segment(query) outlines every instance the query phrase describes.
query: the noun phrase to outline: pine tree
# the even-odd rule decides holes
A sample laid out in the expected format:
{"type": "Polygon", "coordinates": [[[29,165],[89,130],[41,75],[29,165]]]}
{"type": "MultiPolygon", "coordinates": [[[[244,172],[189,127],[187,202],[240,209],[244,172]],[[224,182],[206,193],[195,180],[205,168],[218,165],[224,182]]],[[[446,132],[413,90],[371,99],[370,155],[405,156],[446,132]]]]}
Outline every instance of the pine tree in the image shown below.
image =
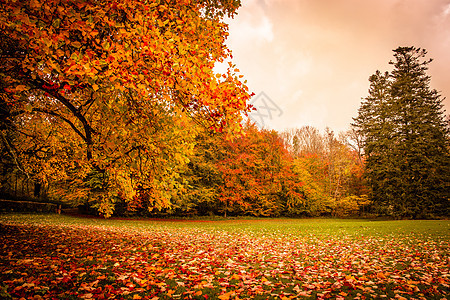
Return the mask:
{"type": "Polygon", "coordinates": [[[394,50],[395,61],[390,62],[394,68],[392,72],[383,74],[379,71],[370,77],[369,96],[364,99],[352,126],[364,137],[363,145],[366,161],[366,175],[372,190],[372,197],[378,208],[399,217],[415,218],[436,215],[448,215],[450,180],[449,130],[442,104],[444,98],[435,90],[430,88],[431,77],[425,73],[431,60],[423,60],[427,52],[423,49],[412,47],[400,47],[394,50]]]}

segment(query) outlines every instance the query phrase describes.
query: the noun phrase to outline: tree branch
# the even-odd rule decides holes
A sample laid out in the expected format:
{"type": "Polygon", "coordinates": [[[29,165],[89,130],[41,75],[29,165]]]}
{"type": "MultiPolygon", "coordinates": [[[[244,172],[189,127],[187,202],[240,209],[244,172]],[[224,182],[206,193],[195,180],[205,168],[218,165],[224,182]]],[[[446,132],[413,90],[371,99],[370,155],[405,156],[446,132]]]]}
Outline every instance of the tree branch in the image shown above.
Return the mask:
{"type": "Polygon", "coordinates": [[[3,131],[4,130],[0,130],[0,133],[3,140],[9,153],[10,153],[13,158],[16,165],[18,169],[24,173],[27,177],[29,180],[30,178],[30,176],[21,165],[19,160],[15,154],[15,152],[12,145],[9,142],[3,131]]]}
{"type": "MultiPolygon", "coordinates": [[[[29,78],[29,81],[37,88],[47,93],[68,108],[76,118],[80,121],[83,126],[84,132],[84,136],[77,128],[76,132],[83,138],[87,145],[87,149],[86,153],[88,160],[92,160],[92,148],[93,142],[92,138],[93,128],[89,124],[89,123],[85,117],[80,111],[77,107],[76,107],[67,99],[56,89],[46,88],[46,84],[47,85],[51,86],[44,80],[40,78],[33,79],[29,78]]],[[[76,128],[73,122],[71,127],[74,129],[76,128]]]]}
{"type": "Polygon", "coordinates": [[[31,111],[35,111],[45,113],[59,118],[66,122],[87,144],[88,142],[88,141],[86,137],[75,125],[75,124],[65,117],[59,114],[52,111],[47,110],[38,108],[33,108],[34,109],[31,111]]]}

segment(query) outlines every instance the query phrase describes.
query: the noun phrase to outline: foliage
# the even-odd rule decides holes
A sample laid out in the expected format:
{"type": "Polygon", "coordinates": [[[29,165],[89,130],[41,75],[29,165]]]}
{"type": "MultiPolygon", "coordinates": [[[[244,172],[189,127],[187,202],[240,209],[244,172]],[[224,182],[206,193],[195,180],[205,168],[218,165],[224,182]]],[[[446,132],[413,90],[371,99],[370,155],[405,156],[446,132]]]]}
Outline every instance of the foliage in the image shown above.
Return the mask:
{"type": "Polygon", "coordinates": [[[352,199],[358,199],[368,193],[362,176],[363,162],[354,148],[353,150],[350,132],[336,136],[328,127],[323,135],[315,128],[308,125],[299,129],[293,129],[285,131],[280,135],[283,137],[285,146],[294,158],[294,172],[303,185],[301,189],[305,201],[296,207],[297,214],[313,216],[324,215],[346,216],[359,214],[364,207],[356,204],[352,199]],[[349,203],[353,203],[352,207],[358,209],[349,209],[349,203]]]}
{"type": "Polygon", "coordinates": [[[223,134],[207,132],[202,131],[198,134],[196,140],[196,144],[194,148],[194,153],[189,158],[189,162],[186,166],[181,175],[181,179],[186,183],[184,192],[178,196],[174,202],[174,213],[205,215],[218,213],[220,209],[218,186],[221,184],[221,175],[216,165],[218,159],[223,147],[223,134]]]}
{"type": "Polygon", "coordinates": [[[196,212],[202,214],[208,214],[271,216],[289,213],[302,201],[301,196],[298,192],[301,183],[292,171],[292,160],[285,148],[279,135],[274,131],[260,130],[254,124],[246,123],[241,135],[232,137],[220,134],[201,136],[194,150],[195,155],[191,157],[188,170],[183,174],[183,179],[188,182],[189,187],[184,200],[191,204],[196,212]]]}
{"type": "Polygon", "coordinates": [[[317,154],[311,154],[307,155],[303,155],[294,160],[294,171],[303,185],[301,189],[305,199],[303,205],[298,206],[297,210],[300,215],[305,215],[316,216],[324,214],[330,214],[332,207],[331,203],[333,198],[326,192],[327,178],[327,169],[326,162],[321,159],[317,154]]]}
{"type": "Polygon", "coordinates": [[[380,210],[398,217],[429,217],[435,214],[448,215],[450,184],[449,128],[442,110],[442,98],[437,91],[430,88],[430,77],[426,73],[430,61],[423,61],[427,51],[411,47],[399,47],[394,52],[395,61],[390,63],[395,67],[392,72],[382,73],[378,71],[370,77],[370,86],[369,95],[361,105],[354,126],[363,138],[363,145],[366,163],[366,173],[372,192],[372,197],[380,210]]]}
{"type": "Polygon", "coordinates": [[[222,183],[219,187],[220,200],[226,205],[224,210],[240,214],[248,214],[258,216],[269,216],[280,215],[285,209],[290,210],[303,200],[298,192],[301,184],[292,171],[292,161],[288,153],[284,148],[282,140],[275,131],[260,130],[253,124],[247,123],[244,129],[244,135],[234,140],[226,141],[220,158],[217,163],[217,167],[222,177],[222,183]]]}
{"type": "Polygon", "coordinates": [[[362,178],[362,165],[356,153],[348,146],[344,136],[336,138],[330,130],[324,136],[312,127],[304,128],[294,131],[294,135],[289,137],[289,132],[280,133],[257,128],[254,124],[246,123],[242,135],[233,137],[219,134],[200,134],[186,170],[181,177],[187,183],[185,192],[177,198],[179,212],[204,215],[211,214],[267,216],[310,216],[327,215],[344,216],[359,214],[367,204],[361,205],[354,199],[360,199],[366,192],[362,178]],[[347,208],[349,202],[356,202],[357,210],[347,208]],[[290,143],[297,139],[296,151],[290,143]],[[312,149],[321,149],[316,153],[308,153],[312,149]]]}
{"type": "Polygon", "coordinates": [[[7,149],[3,148],[21,171],[36,182],[52,186],[53,196],[62,197],[74,203],[88,202],[106,216],[111,215],[116,201],[123,201],[133,207],[145,204],[150,210],[170,207],[170,199],[182,189],[178,179],[180,170],[191,155],[198,128],[193,123],[218,131],[236,132],[240,130],[241,112],[247,110],[248,91],[233,72],[238,71],[232,64],[226,74],[214,74],[213,65],[231,55],[224,44],[228,27],[221,21],[225,15],[232,16],[240,5],[240,1],[145,1],[135,0],[123,2],[111,1],[94,1],[50,0],[16,1],[2,0],[0,11],[0,84],[1,114],[7,117],[9,123],[2,123],[3,145],[14,145],[7,149]]]}
{"type": "Polygon", "coordinates": [[[0,218],[0,237],[4,242],[0,247],[0,276],[2,297],[43,299],[64,298],[98,299],[107,298],[136,299],[248,299],[316,299],[321,298],[344,299],[364,298],[369,299],[387,298],[398,299],[443,299],[449,294],[448,221],[399,221],[379,222],[355,220],[240,220],[224,222],[161,222],[78,219],[65,216],[28,216],[8,215],[0,218]]]}
{"type": "Polygon", "coordinates": [[[367,194],[360,197],[355,195],[351,195],[344,198],[337,199],[332,203],[333,209],[333,216],[340,217],[344,217],[353,216],[357,215],[361,208],[370,204],[370,202],[367,198],[367,194]]]}

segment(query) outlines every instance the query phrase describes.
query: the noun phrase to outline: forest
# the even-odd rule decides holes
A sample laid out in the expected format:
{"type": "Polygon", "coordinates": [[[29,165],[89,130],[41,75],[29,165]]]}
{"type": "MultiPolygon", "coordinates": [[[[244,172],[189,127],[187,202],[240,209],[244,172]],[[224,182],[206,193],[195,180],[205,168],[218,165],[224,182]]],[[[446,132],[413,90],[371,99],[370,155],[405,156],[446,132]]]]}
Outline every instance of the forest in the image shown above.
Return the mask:
{"type": "Polygon", "coordinates": [[[338,217],[383,215],[399,218],[429,218],[448,215],[450,182],[449,155],[449,126],[442,108],[443,97],[429,86],[430,78],[427,73],[426,51],[413,47],[400,47],[394,51],[394,71],[384,74],[378,71],[370,78],[369,96],[363,100],[354,124],[348,132],[335,134],[330,128],[322,132],[311,126],[277,131],[259,128],[244,118],[253,108],[249,103],[252,96],[238,67],[230,63],[226,74],[215,73],[214,65],[233,56],[224,43],[228,34],[224,17],[236,15],[239,1],[84,1],[0,1],[0,130],[1,134],[0,189],[4,197],[58,203],[66,207],[77,207],[104,216],[278,216],[301,217],[330,216],[338,217]]]}

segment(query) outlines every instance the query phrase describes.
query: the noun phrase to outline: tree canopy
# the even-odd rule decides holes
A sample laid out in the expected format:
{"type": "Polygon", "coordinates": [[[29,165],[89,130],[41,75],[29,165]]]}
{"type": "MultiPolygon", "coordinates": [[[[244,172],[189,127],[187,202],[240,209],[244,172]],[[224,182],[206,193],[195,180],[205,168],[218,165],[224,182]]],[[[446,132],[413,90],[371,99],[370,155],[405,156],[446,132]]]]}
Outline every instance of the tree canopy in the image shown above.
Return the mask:
{"type": "Polygon", "coordinates": [[[2,0],[0,7],[0,99],[2,119],[2,147],[19,173],[41,184],[56,183],[53,190],[68,198],[89,200],[102,214],[111,215],[115,200],[123,198],[130,202],[140,197],[151,199],[150,207],[160,208],[169,206],[170,196],[180,188],[179,167],[185,164],[192,151],[196,134],[199,128],[231,133],[240,131],[241,113],[248,110],[249,91],[234,72],[239,71],[231,65],[226,74],[214,74],[214,63],[222,61],[231,55],[224,43],[227,36],[227,26],[222,20],[225,15],[233,16],[240,5],[240,1],[140,1],[100,1],[46,0],[18,1],[2,0]]]}

